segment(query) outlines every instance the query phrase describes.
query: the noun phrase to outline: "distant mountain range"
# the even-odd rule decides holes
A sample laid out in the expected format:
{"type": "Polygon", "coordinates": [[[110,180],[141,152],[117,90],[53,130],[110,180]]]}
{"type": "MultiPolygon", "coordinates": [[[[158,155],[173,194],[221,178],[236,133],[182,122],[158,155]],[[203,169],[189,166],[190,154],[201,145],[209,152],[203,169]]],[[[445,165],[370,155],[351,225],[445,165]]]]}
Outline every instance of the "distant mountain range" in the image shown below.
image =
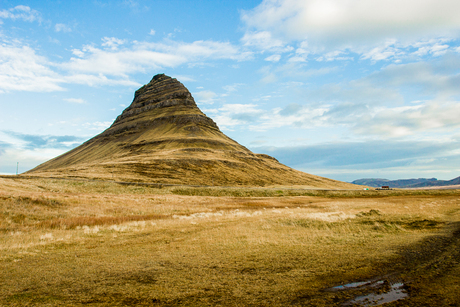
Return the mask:
{"type": "Polygon", "coordinates": [[[373,187],[377,187],[388,186],[391,188],[415,188],[422,187],[439,186],[460,185],[460,176],[451,180],[438,180],[435,178],[427,178],[409,179],[405,179],[393,180],[373,178],[361,179],[356,180],[352,182],[353,184],[362,185],[373,187]]]}

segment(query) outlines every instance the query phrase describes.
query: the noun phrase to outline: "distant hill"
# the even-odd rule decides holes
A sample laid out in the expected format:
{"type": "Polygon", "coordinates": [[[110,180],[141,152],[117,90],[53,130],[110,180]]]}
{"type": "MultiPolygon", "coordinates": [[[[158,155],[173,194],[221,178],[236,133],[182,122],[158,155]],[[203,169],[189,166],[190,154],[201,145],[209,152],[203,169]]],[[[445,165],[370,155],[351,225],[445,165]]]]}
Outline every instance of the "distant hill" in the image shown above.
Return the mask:
{"type": "Polygon", "coordinates": [[[405,179],[393,180],[373,178],[361,179],[356,180],[352,182],[353,184],[362,185],[373,187],[389,186],[391,188],[413,188],[422,187],[439,186],[460,185],[460,176],[451,180],[438,180],[435,178],[427,178],[409,179],[405,179]]]}

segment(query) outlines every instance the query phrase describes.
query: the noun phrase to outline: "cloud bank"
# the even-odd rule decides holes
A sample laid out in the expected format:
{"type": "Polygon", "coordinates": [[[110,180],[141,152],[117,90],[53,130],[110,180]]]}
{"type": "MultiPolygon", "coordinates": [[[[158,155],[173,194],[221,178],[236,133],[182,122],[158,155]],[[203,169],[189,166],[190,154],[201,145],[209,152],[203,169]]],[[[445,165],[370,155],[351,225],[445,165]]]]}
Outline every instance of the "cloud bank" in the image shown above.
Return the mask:
{"type": "Polygon", "coordinates": [[[460,2],[453,0],[407,0],[403,1],[395,0],[274,0],[265,0],[253,10],[243,12],[242,19],[254,37],[261,34],[278,39],[282,38],[289,41],[296,40],[307,40],[311,45],[319,47],[340,47],[349,46],[356,47],[363,43],[374,43],[384,40],[398,38],[409,40],[418,40],[427,36],[450,36],[459,34],[460,26],[460,20],[457,13],[460,9],[460,2]]]}

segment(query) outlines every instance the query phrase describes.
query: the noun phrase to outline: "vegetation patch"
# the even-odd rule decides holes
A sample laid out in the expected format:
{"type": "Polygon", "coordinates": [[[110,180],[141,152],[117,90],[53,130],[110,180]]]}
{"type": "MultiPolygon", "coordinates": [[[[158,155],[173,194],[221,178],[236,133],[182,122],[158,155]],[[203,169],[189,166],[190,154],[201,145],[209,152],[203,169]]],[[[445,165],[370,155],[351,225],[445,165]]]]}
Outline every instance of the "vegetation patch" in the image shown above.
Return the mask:
{"type": "Polygon", "coordinates": [[[278,188],[218,188],[168,187],[153,189],[146,186],[127,186],[114,183],[88,182],[79,185],[71,181],[42,179],[6,180],[0,181],[0,228],[4,230],[0,232],[0,306],[72,306],[85,304],[92,306],[160,305],[221,306],[340,306],[370,292],[391,290],[390,275],[404,283],[408,296],[392,305],[409,306],[456,306],[460,304],[460,221],[458,196],[451,194],[353,197],[350,191],[313,191],[278,188]],[[362,282],[371,280],[386,281],[377,288],[364,289],[360,287],[342,291],[323,291],[332,287],[362,282]],[[317,192],[317,196],[293,196],[289,193],[317,192]],[[184,195],[173,194],[174,189],[181,191],[184,195]],[[340,195],[332,198],[324,195],[340,195]]]}
{"type": "Polygon", "coordinates": [[[282,224],[288,226],[300,227],[309,229],[326,230],[337,227],[339,223],[335,222],[329,222],[320,220],[312,219],[290,219],[286,220],[283,220],[279,222],[282,224]]]}
{"type": "Polygon", "coordinates": [[[415,229],[430,229],[440,227],[440,226],[446,224],[443,222],[436,221],[434,220],[424,219],[422,220],[410,222],[405,225],[405,227],[415,229]]]}
{"type": "Polygon", "coordinates": [[[114,216],[92,217],[75,217],[63,219],[63,218],[49,220],[41,222],[37,225],[38,228],[61,229],[75,229],[76,227],[87,226],[112,225],[135,221],[157,220],[162,219],[168,218],[171,216],[163,215],[129,215],[127,216],[114,216]]]}
{"type": "Polygon", "coordinates": [[[361,212],[356,215],[357,217],[374,216],[380,216],[381,214],[382,213],[378,210],[372,209],[368,212],[361,212]]]}
{"type": "Polygon", "coordinates": [[[48,207],[52,208],[56,208],[61,207],[67,205],[60,201],[54,199],[42,197],[35,198],[24,196],[19,196],[17,197],[6,197],[0,198],[1,201],[7,201],[22,205],[32,205],[48,207]]]}

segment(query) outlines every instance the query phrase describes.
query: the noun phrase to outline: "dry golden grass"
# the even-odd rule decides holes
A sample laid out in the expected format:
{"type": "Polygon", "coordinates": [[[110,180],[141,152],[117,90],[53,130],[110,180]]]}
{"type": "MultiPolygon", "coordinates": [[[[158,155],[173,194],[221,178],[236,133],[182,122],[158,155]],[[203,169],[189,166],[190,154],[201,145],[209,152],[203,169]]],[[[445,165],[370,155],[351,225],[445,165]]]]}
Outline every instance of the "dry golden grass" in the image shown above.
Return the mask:
{"type": "Polygon", "coordinates": [[[402,305],[415,306],[452,306],[460,303],[460,192],[455,190],[445,191],[365,191],[314,191],[282,189],[193,188],[187,187],[155,188],[98,182],[39,179],[0,178],[0,305],[13,306],[77,306],[81,305],[102,306],[174,305],[203,306],[284,306],[288,305],[337,306],[363,291],[332,292],[323,290],[339,284],[392,274],[405,281],[411,296],[402,305]]]}

